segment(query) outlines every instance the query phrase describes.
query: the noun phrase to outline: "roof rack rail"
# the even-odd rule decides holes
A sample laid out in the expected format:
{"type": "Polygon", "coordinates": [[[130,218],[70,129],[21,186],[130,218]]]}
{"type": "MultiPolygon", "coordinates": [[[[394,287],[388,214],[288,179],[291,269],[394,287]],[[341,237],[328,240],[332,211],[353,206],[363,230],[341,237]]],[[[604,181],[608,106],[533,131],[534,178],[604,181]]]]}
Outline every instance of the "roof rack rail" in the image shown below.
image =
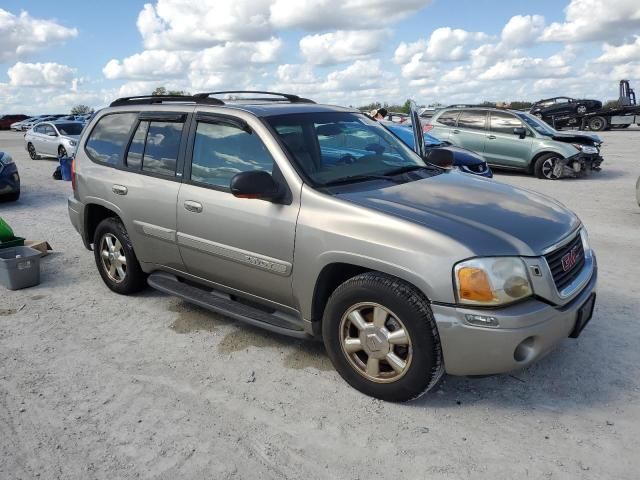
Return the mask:
{"type": "MultiPolygon", "coordinates": [[[[193,95],[196,98],[201,99],[205,98],[209,100],[212,95],[244,94],[270,95],[283,98],[291,103],[315,103],[314,101],[306,98],[300,97],[296,95],[277,92],[245,90],[233,90],[229,91],[219,91],[198,93],[193,95]]],[[[243,98],[239,100],[256,100],[281,101],[277,99],[255,98],[243,98]]],[[[210,100],[216,100],[215,98],[210,100]]]]}
{"type": "Polygon", "coordinates": [[[218,99],[194,95],[145,95],[143,96],[135,96],[118,98],[109,105],[112,107],[130,105],[143,105],[158,104],[166,102],[191,102],[199,104],[224,105],[224,102],[218,99]]]}

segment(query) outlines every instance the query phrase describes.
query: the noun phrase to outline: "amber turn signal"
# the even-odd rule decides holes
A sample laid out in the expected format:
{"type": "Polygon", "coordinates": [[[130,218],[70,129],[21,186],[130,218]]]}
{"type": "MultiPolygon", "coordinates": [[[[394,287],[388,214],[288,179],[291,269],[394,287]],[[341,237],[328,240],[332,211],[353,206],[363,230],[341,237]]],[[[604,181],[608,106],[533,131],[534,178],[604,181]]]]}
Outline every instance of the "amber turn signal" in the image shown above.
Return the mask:
{"type": "Polygon", "coordinates": [[[459,292],[460,299],[481,302],[489,302],[495,300],[495,298],[488,276],[482,269],[471,267],[463,267],[457,271],[458,278],[459,292]]]}

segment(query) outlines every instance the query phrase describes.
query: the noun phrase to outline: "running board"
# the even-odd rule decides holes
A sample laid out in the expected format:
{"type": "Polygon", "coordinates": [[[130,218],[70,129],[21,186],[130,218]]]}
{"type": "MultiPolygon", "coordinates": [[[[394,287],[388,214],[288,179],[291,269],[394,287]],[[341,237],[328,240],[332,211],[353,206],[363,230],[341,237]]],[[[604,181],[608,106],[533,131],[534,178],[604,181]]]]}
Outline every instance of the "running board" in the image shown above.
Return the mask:
{"type": "Polygon", "coordinates": [[[313,337],[292,321],[284,318],[285,314],[270,314],[233,300],[227,295],[220,292],[197,287],[178,280],[177,276],[164,272],[154,272],[148,276],[147,282],[152,288],[171,295],[179,297],[189,302],[216,313],[277,333],[301,339],[310,339],[313,337]]]}

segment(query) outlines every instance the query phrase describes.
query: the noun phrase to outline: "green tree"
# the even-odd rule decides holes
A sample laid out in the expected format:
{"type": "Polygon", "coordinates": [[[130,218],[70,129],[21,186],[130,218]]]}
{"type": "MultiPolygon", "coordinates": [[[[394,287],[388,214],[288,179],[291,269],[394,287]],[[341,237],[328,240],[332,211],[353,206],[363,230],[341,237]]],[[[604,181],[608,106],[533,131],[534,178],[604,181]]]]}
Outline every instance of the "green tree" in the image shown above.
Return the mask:
{"type": "Polygon", "coordinates": [[[78,104],[71,109],[71,115],[80,115],[89,114],[94,112],[94,109],[86,105],[82,104],[78,104]]]}
{"type": "Polygon", "coordinates": [[[189,93],[183,90],[167,90],[165,87],[161,86],[153,90],[152,94],[153,96],[164,95],[168,95],[187,96],[190,94],[189,93]]]}
{"type": "Polygon", "coordinates": [[[603,109],[607,109],[610,110],[620,108],[620,105],[619,100],[610,100],[606,102],[605,102],[603,106],[603,109]]]}

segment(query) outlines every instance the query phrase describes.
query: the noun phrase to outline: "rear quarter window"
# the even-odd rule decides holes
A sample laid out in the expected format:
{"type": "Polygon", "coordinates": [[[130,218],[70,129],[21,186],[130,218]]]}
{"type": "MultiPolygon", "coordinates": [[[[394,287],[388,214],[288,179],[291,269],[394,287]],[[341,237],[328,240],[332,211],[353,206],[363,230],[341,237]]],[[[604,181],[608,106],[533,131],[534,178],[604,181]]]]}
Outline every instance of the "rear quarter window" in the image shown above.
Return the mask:
{"type": "Polygon", "coordinates": [[[107,114],[100,119],[89,135],[85,145],[86,152],[93,161],[110,165],[116,165],[120,163],[120,159],[127,144],[129,139],[131,129],[137,120],[138,114],[134,112],[119,113],[107,114]]]}

